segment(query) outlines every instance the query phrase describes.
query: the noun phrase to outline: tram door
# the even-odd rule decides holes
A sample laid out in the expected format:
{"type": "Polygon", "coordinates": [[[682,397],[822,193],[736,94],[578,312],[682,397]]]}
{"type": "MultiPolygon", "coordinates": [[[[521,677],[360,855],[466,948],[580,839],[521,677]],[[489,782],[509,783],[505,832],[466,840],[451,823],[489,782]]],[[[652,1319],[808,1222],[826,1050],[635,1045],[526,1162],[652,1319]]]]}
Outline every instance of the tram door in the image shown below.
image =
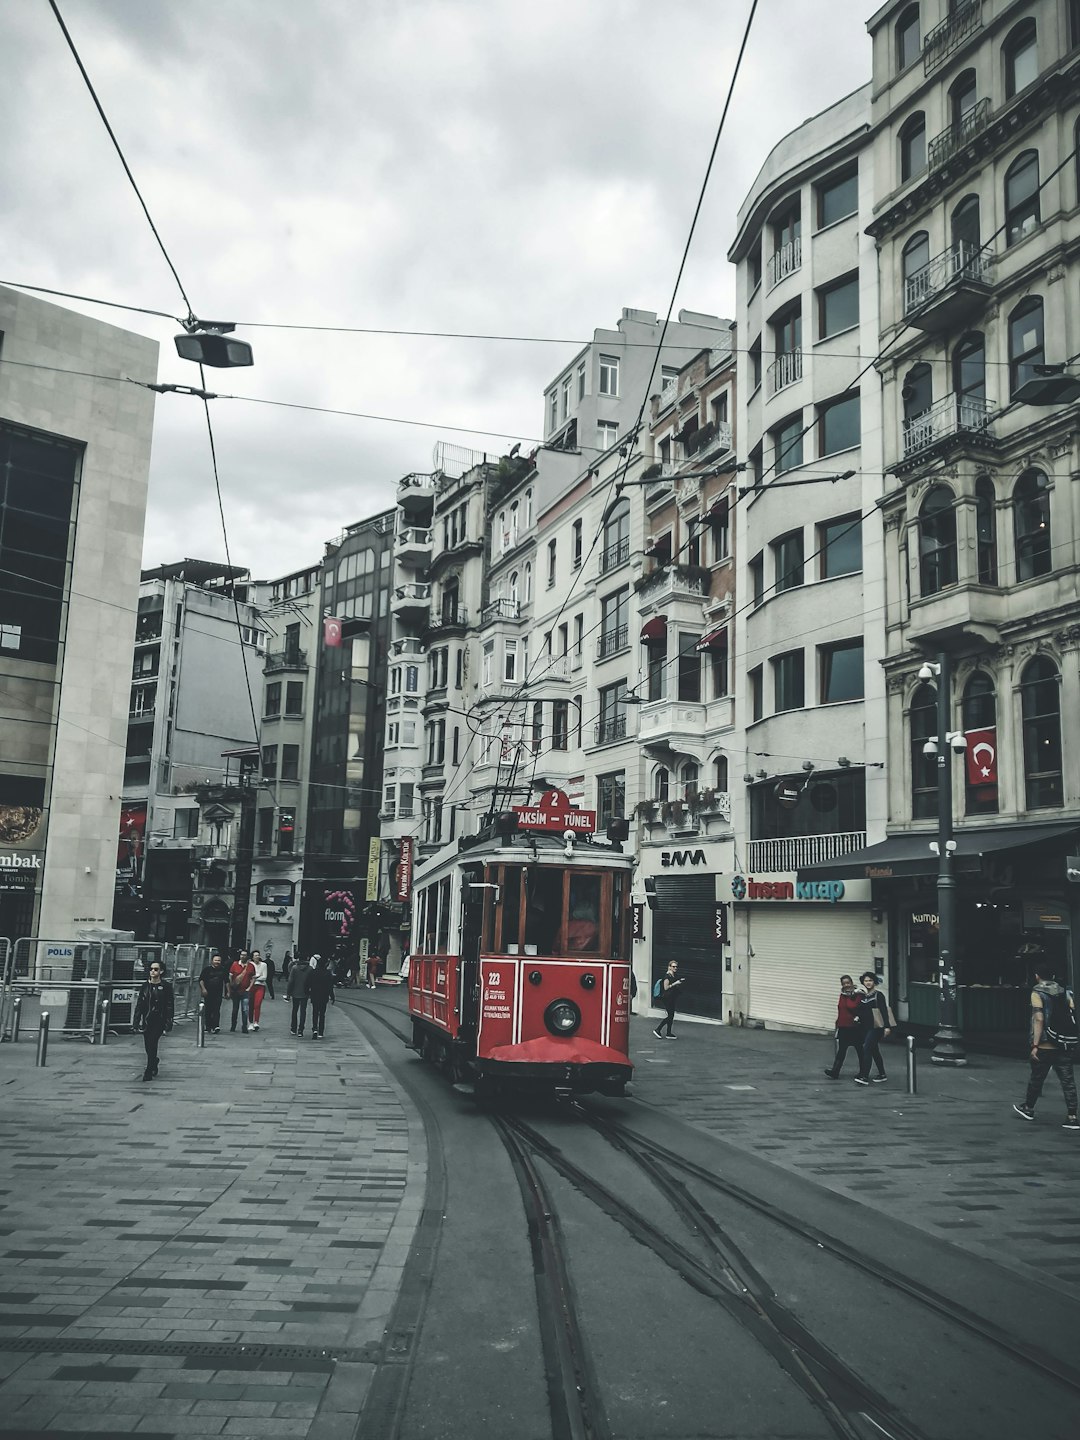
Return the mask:
{"type": "Polygon", "coordinates": [[[462,1012],[462,1026],[475,1031],[479,991],[479,959],[485,904],[486,889],[482,884],[484,876],[483,868],[478,865],[464,868],[462,872],[462,915],[460,948],[462,1012]]]}

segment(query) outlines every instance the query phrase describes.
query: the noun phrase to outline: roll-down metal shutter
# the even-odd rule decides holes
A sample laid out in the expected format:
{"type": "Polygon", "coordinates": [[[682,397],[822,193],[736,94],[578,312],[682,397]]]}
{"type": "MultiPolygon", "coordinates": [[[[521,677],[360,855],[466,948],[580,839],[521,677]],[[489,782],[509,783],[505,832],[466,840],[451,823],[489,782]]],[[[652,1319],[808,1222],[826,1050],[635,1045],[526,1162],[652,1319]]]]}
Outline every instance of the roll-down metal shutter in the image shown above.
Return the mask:
{"type": "Polygon", "coordinates": [[[749,909],[749,940],[753,955],[749,962],[749,1015],[756,1020],[830,1030],[834,1027],[840,974],[851,973],[855,979],[871,962],[869,912],[865,907],[849,906],[817,910],[757,906],[749,909]]]}
{"type": "Polygon", "coordinates": [[[654,936],[652,951],[653,983],[664,974],[669,960],[677,960],[687,983],[678,1000],[678,1008],[685,1013],[714,1017],[723,1015],[723,950],[714,938],[716,879],[712,874],[703,876],[680,875],[660,876],[656,879],[657,909],[653,912],[654,936]]]}

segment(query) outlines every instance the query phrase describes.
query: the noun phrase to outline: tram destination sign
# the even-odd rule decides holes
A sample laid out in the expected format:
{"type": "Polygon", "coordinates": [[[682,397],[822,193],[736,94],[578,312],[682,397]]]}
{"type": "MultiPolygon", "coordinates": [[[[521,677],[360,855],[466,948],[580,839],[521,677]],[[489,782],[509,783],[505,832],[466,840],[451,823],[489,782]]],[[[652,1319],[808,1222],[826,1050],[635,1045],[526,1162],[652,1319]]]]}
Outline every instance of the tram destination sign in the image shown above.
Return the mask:
{"type": "Polygon", "coordinates": [[[554,789],[545,793],[537,805],[515,806],[511,807],[517,818],[518,828],[561,833],[571,831],[586,834],[594,834],[596,827],[596,812],[578,809],[572,806],[564,792],[554,789]]]}

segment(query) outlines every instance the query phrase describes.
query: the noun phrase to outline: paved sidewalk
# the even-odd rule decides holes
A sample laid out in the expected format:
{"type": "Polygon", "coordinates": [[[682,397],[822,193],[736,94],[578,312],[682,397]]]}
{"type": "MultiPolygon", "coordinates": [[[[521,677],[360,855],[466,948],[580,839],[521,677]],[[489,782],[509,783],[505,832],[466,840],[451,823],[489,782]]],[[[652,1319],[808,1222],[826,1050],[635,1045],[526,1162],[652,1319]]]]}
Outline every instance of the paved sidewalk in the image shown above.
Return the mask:
{"type": "Polygon", "coordinates": [[[1066,1110],[1056,1077],[1049,1078],[1033,1125],[1013,1114],[1012,1103],[1023,1098],[1029,1070],[1025,1060],[972,1055],[966,1068],[933,1066],[925,1049],[918,1054],[918,1094],[906,1095],[906,1053],[902,1043],[882,1047],[889,1076],[886,1085],[855,1086],[853,1060],[848,1058],[845,1077],[833,1083],[822,1072],[833,1056],[829,1038],[707,1025],[680,1016],[676,1021],[677,1044],[655,1039],[655,1019],[633,1017],[634,1097],[678,1114],[679,1118],[833,1190],[1029,1275],[1034,1273],[1075,1295],[1080,1287],[1080,1213],[1075,1195],[1080,1174],[1080,1134],[1060,1129],[1066,1110]]]}
{"type": "Polygon", "coordinates": [[[286,1004],[267,1002],[259,1033],[210,1036],[200,1052],[190,1023],[164,1038],[160,1079],[142,1084],[143,1050],[138,1037],[113,1038],[105,1048],[53,1039],[47,1069],[35,1069],[33,1039],[0,1048],[0,1432],[252,1436],[337,1440],[352,1436],[423,1202],[426,1174],[422,1129],[342,1006],[330,1010],[325,1041],[289,1037],[286,1004]]]}

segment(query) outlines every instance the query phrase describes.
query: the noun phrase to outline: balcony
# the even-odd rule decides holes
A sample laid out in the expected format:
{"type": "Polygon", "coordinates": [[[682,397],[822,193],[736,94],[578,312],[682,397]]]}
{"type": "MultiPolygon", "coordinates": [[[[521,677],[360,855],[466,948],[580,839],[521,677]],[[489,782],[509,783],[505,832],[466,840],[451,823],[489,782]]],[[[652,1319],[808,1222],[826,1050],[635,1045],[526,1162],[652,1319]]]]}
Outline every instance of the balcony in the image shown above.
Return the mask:
{"type": "Polygon", "coordinates": [[[910,643],[945,648],[995,645],[1001,642],[1001,633],[1009,618],[1008,598],[1003,591],[972,583],[950,584],[932,594],[913,596],[909,605],[907,637],[910,643]]]}
{"type": "Polygon", "coordinates": [[[700,437],[697,449],[693,452],[699,462],[710,454],[720,455],[732,450],[732,426],[726,422],[709,422],[697,432],[700,437]]]}
{"type": "Polygon", "coordinates": [[[128,721],[153,721],[157,704],[153,698],[148,701],[137,701],[129,705],[128,721]]]}
{"type": "Polygon", "coordinates": [[[295,671],[306,672],[308,668],[308,659],[306,650],[294,647],[280,652],[270,652],[265,656],[264,665],[264,675],[282,671],[295,671]]]}
{"type": "Polygon", "coordinates": [[[767,369],[768,393],[771,396],[802,379],[803,369],[803,351],[799,349],[778,355],[775,361],[767,369]]]}
{"type": "Polygon", "coordinates": [[[624,624],[603,632],[597,640],[597,657],[599,661],[605,659],[628,647],[628,625],[624,624]]]}
{"type": "Polygon", "coordinates": [[[984,98],[969,109],[956,121],[930,141],[927,148],[927,166],[930,173],[945,165],[975,139],[988,125],[991,118],[990,98],[984,98]]]}
{"type": "Polygon", "coordinates": [[[432,631],[444,632],[467,627],[468,621],[466,608],[462,605],[444,606],[429,611],[427,619],[427,630],[432,631]]]}
{"type": "Polygon", "coordinates": [[[990,274],[994,257],[989,247],[977,248],[962,240],[950,247],[906,279],[904,292],[905,318],[909,324],[928,333],[959,332],[983,309],[991,293],[990,274]]]}
{"type": "Polygon", "coordinates": [[[421,658],[426,655],[426,648],[417,637],[404,637],[393,641],[391,645],[391,656],[396,657],[414,657],[421,658]]]}
{"type": "Polygon", "coordinates": [[[594,726],[595,743],[601,745],[625,739],[627,734],[627,718],[625,714],[619,714],[614,716],[603,718],[594,726]]]}
{"type": "Polygon", "coordinates": [[[161,638],[163,627],[163,610],[155,610],[141,613],[137,619],[135,641],[136,645],[151,643],[161,638]]]}
{"type": "Polygon", "coordinates": [[[399,508],[408,516],[423,514],[430,516],[437,492],[437,477],[433,474],[412,473],[406,476],[399,482],[397,500],[399,508]]]}
{"type": "Polygon", "coordinates": [[[766,840],[750,840],[747,845],[747,869],[750,874],[775,873],[789,873],[850,854],[866,847],[866,831],[862,830],[832,834],[800,836],[766,840]]]}
{"type": "Polygon", "coordinates": [[[641,605],[650,607],[654,610],[661,610],[664,605],[682,600],[697,602],[695,609],[699,619],[701,615],[700,602],[707,593],[710,579],[709,571],[700,567],[668,564],[664,563],[635,581],[635,589],[641,597],[641,605]]]}
{"type": "Polygon", "coordinates": [[[732,704],[730,697],[707,703],[669,698],[645,702],[640,706],[638,734],[640,743],[656,756],[665,748],[680,751],[686,746],[703,740],[706,734],[730,723],[732,704]]]}
{"type": "Polygon", "coordinates": [[[608,545],[602,550],[600,558],[600,573],[603,574],[627,562],[629,558],[629,537],[623,537],[608,545]]]}
{"type": "Polygon", "coordinates": [[[662,386],[658,398],[658,406],[662,410],[675,403],[677,396],[677,380],[670,380],[662,386]]]}
{"type": "Polygon", "coordinates": [[[432,552],[433,534],[432,529],[412,527],[405,527],[396,534],[394,544],[394,558],[397,563],[413,568],[425,567],[430,561],[432,552]]]}
{"type": "Polygon", "coordinates": [[[402,620],[413,623],[422,623],[426,621],[430,610],[431,584],[426,582],[415,582],[396,587],[393,592],[390,606],[392,614],[402,620]]]}
{"type": "Polygon", "coordinates": [[[982,449],[996,449],[998,443],[991,431],[995,409],[988,401],[969,396],[947,395],[920,414],[904,421],[902,433],[903,462],[929,458],[942,450],[952,448],[965,442],[976,441],[982,449]]]}
{"type": "Polygon", "coordinates": [[[927,33],[923,46],[924,74],[928,75],[945,63],[966,38],[982,25],[981,0],[963,0],[954,6],[946,19],[927,33]]]}
{"type": "Polygon", "coordinates": [[[500,597],[490,602],[481,609],[481,625],[500,620],[516,620],[520,618],[521,608],[520,601],[516,598],[500,597]]]}
{"type": "Polygon", "coordinates": [[[771,290],[784,279],[801,269],[801,238],[795,238],[778,248],[771,257],[767,266],[767,288],[771,290]]]}

